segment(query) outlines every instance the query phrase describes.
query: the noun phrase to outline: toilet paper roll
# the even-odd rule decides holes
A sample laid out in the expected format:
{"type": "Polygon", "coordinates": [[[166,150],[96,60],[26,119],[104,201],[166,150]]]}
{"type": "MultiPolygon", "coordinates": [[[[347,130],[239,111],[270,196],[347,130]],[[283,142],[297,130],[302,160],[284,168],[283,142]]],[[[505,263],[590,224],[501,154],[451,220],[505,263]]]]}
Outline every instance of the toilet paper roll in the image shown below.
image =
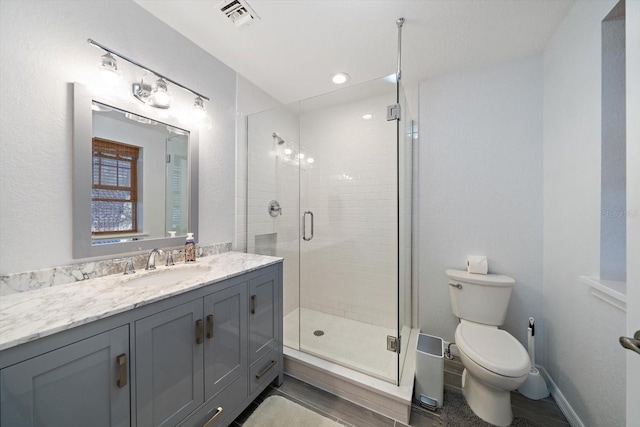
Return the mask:
{"type": "Polygon", "coordinates": [[[488,262],[486,256],[468,256],[467,265],[467,272],[475,274],[488,274],[488,262]]]}

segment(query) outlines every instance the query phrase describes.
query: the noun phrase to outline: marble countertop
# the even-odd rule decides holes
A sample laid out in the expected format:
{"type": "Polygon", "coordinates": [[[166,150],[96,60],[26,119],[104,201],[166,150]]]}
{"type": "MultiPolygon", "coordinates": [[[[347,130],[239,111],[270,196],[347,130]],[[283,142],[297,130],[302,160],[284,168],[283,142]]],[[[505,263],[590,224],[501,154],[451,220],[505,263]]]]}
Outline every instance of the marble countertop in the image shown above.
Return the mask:
{"type": "Polygon", "coordinates": [[[229,252],[223,254],[200,258],[193,264],[177,264],[171,267],[159,267],[152,272],[141,270],[132,275],[114,275],[4,296],[0,297],[0,351],[46,336],[174,296],[205,286],[266,266],[280,262],[282,258],[235,252],[229,252]],[[160,275],[171,270],[171,277],[180,277],[179,271],[185,271],[186,278],[160,286],[151,280],[144,280],[145,276],[160,275]],[[198,272],[193,274],[186,271],[195,268],[198,272]],[[133,281],[140,278],[139,283],[133,281]]]}

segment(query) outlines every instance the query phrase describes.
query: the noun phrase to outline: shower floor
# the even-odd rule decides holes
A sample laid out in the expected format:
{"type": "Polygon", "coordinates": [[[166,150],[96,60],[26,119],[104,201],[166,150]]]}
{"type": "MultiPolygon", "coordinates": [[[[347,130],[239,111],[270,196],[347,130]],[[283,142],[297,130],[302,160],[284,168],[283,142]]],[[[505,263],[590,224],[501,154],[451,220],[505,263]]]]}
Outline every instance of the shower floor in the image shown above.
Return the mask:
{"type": "Polygon", "coordinates": [[[284,345],[303,351],[350,368],[376,377],[383,380],[395,383],[397,374],[397,355],[386,350],[387,335],[396,335],[396,331],[389,329],[345,318],[308,309],[302,308],[289,313],[284,319],[284,345]],[[323,331],[322,335],[315,331],[323,331]],[[298,336],[300,340],[298,347],[298,336]]]}

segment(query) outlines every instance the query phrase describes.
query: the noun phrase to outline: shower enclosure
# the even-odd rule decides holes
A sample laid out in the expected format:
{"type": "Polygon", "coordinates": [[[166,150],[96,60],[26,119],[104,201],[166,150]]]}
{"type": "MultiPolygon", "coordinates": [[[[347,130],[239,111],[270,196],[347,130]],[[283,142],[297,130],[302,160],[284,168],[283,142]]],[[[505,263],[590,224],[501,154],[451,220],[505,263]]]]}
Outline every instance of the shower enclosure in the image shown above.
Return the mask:
{"type": "Polygon", "coordinates": [[[284,345],[296,349],[395,384],[399,382],[411,325],[411,212],[412,190],[412,122],[401,87],[394,79],[383,78],[249,116],[247,126],[247,252],[284,257],[284,345]]]}

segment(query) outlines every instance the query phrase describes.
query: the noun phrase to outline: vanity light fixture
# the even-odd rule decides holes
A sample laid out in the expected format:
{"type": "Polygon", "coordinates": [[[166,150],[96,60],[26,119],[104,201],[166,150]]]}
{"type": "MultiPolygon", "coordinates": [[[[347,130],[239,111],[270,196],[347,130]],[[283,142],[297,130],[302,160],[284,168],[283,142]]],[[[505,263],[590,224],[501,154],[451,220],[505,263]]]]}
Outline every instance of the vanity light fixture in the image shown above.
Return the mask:
{"type": "Polygon", "coordinates": [[[154,74],[158,79],[153,86],[144,80],[144,75],[139,83],[133,83],[132,88],[133,96],[148,105],[157,108],[164,109],[168,109],[171,103],[172,97],[168,89],[168,84],[170,83],[187,91],[196,96],[194,107],[198,106],[201,117],[205,115],[204,100],[210,101],[209,98],[167,77],[113,50],[91,39],[87,39],[88,43],[101,49],[107,52],[102,58],[102,69],[110,71],[118,71],[117,62],[116,57],[124,60],[138,67],[143,70],[148,74],[154,74]]]}
{"type": "Polygon", "coordinates": [[[205,116],[206,112],[203,99],[199,96],[196,96],[193,107],[192,112],[193,117],[195,120],[199,120],[203,118],[205,116]]]}
{"type": "Polygon", "coordinates": [[[156,83],[154,88],[151,92],[147,103],[153,107],[165,109],[170,107],[171,102],[172,98],[170,92],[168,91],[168,87],[167,83],[163,78],[159,78],[156,83]]]}
{"type": "Polygon", "coordinates": [[[350,77],[347,73],[341,72],[339,72],[332,75],[331,78],[334,84],[342,84],[346,82],[350,79],[350,77]]]}
{"type": "Polygon", "coordinates": [[[120,80],[122,80],[122,75],[118,69],[117,60],[108,52],[101,57],[101,62],[99,67],[102,79],[106,81],[108,84],[112,84],[116,83],[120,80]]]}

